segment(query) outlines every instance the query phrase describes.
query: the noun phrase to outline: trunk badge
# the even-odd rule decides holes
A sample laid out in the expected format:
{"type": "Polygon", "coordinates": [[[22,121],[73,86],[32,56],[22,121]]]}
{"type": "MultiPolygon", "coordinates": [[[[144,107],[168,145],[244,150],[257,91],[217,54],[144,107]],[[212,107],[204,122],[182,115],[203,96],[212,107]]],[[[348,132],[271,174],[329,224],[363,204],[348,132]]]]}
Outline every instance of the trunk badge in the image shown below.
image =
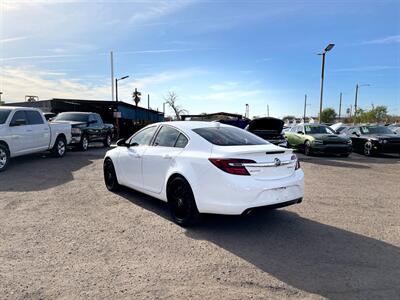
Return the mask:
{"type": "Polygon", "coordinates": [[[280,166],[281,164],[281,160],[279,158],[275,158],[274,161],[276,167],[280,166]]]}

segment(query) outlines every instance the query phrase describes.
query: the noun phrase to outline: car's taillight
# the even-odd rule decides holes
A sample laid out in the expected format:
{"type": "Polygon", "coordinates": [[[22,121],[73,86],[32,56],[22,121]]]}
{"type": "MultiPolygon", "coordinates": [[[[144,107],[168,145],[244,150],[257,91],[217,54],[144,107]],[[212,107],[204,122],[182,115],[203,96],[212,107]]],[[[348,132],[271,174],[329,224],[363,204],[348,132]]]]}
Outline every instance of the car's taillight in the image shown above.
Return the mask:
{"type": "Polygon", "coordinates": [[[301,168],[299,159],[298,158],[294,153],[291,158],[291,160],[296,160],[295,169],[296,170],[300,169],[301,168]]]}
{"type": "Polygon", "coordinates": [[[239,175],[244,175],[248,176],[250,175],[246,168],[245,168],[244,164],[255,163],[257,163],[255,161],[246,159],[227,159],[211,158],[208,160],[221,170],[230,174],[239,175]]]}

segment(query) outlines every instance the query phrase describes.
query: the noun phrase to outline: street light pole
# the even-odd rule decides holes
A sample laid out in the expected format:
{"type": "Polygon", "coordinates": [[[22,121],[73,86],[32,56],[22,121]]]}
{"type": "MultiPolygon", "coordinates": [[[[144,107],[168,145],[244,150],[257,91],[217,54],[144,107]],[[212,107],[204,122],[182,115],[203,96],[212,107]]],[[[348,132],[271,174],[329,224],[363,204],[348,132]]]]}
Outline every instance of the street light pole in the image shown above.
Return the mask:
{"type": "Polygon", "coordinates": [[[123,76],[125,77],[117,78],[115,80],[115,90],[116,108],[116,124],[117,134],[117,138],[119,138],[120,129],[119,126],[119,118],[118,111],[119,113],[118,102],[119,102],[118,95],[118,81],[121,80],[128,78],[130,76],[123,76]]]}
{"type": "Polygon", "coordinates": [[[306,119],[306,113],[307,99],[307,94],[305,94],[304,107],[304,111],[303,120],[305,124],[307,122],[305,121],[306,119]]]}
{"type": "Polygon", "coordinates": [[[341,113],[342,99],[342,92],[340,92],[340,96],[339,109],[339,122],[341,117],[341,113]]]}
{"type": "Polygon", "coordinates": [[[328,46],[324,49],[323,53],[322,53],[318,55],[322,55],[322,60],[321,79],[321,83],[320,98],[320,102],[319,119],[319,123],[321,123],[322,106],[323,102],[323,97],[324,79],[325,60],[325,57],[326,53],[330,51],[335,45],[336,44],[328,44],[328,46]]]}

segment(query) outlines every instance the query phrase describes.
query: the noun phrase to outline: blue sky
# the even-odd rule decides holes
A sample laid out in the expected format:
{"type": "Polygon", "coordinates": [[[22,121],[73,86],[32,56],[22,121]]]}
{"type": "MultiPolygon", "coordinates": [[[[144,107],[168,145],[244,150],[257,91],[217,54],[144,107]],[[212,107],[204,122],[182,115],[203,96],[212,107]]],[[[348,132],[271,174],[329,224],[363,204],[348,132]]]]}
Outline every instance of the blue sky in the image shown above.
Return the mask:
{"type": "Polygon", "coordinates": [[[335,48],[326,56],[324,107],[334,107],[337,111],[339,104],[339,93],[343,92],[343,110],[353,104],[356,83],[371,85],[360,89],[359,104],[362,108],[369,108],[373,105],[386,105],[392,114],[400,114],[400,5],[398,1],[341,0],[331,1],[277,1],[174,0],[142,1],[34,1],[2,1],[0,5],[1,12],[0,29],[0,87],[5,101],[22,101],[25,95],[37,95],[42,99],[61,97],[92,99],[111,99],[109,52],[114,50],[115,76],[131,75],[129,79],[120,82],[119,99],[129,102],[135,86],[144,94],[150,93],[152,108],[162,110],[163,97],[171,90],[178,94],[180,104],[192,113],[224,111],[243,114],[247,102],[250,106],[250,115],[264,116],[268,103],[271,115],[279,117],[290,114],[302,115],[304,94],[308,95],[308,114],[316,116],[319,108],[321,57],[316,54],[322,51],[328,43],[336,43],[335,48]]]}

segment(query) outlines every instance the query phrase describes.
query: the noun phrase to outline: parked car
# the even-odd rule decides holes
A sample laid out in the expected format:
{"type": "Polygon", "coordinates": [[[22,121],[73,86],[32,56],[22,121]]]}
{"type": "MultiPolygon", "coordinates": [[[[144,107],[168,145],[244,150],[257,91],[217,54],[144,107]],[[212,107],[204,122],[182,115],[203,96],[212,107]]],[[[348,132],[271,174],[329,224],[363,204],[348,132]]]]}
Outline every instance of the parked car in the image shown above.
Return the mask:
{"type": "Polygon", "coordinates": [[[371,156],[380,153],[396,153],[400,154],[400,136],[392,132],[388,127],[379,125],[363,125],[361,126],[351,126],[346,130],[346,134],[352,139],[354,150],[358,152],[362,153],[367,156],[371,156]]]}
{"type": "Polygon", "coordinates": [[[56,113],[48,112],[44,112],[43,114],[46,120],[49,121],[53,121],[51,120],[57,116],[57,114],[56,113]]]}
{"type": "Polygon", "coordinates": [[[216,122],[179,121],[181,122],[166,122],[149,125],[126,140],[122,139],[117,142],[117,147],[107,152],[104,161],[104,174],[105,184],[108,190],[115,191],[122,185],[138,190],[168,203],[172,218],[178,224],[183,226],[193,224],[198,220],[201,213],[207,213],[237,215],[245,213],[254,208],[263,206],[280,207],[302,202],[304,192],[304,175],[296,156],[291,149],[284,149],[271,144],[260,138],[242,129],[216,122]]]}
{"type": "Polygon", "coordinates": [[[7,167],[11,158],[28,154],[50,150],[55,156],[60,157],[64,156],[66,152],[66,146],[71,140],[71,126],[67,124],[52,123],[48,123],[40,110],[34,108],[16,107],[0,107],[0,171],[4,171],[7,167]]]}
{"type": "Polygon", "coordinates": [[[387,127],[395,133],[398,134],[400,134],[400,124],[393,124],[391,125],[390,125],[387,127]]]}
{"type": "Polygon", "coordinates": [[[282,132],[284,126],[284,122],[280,119],[269,117],[265,117],[263,118],[259,118],[251,120],[249,124],[244,129],[252,133],[273,144],[278,146],[287,147],[287,142],[282,132]]]}
{"type": "Polygon", "coordinates": [[[350,138],[346,136],[336,134],[331,128],[325,125],[315,124],[301,124],[292,128],[289,132],[284,132],[289,145],[300,150],[303,150],[306,155],[310,155],[314,153],[321,153],[338,154],[341,156],[345,157],[349,156],[352,151],[352,142],[350,138]]]}
{"type": "Polygon", "coordinates": [[[103,142],[105,147],[110,147],[113,135],[113,124],[104,124],[100,115],[96,113],[80,112],[64,112],[57,115],[53,120],[57,122],[63,122],[71,124],[72,128],[72,140],[70,145],[79,147],[83,151],[88,151],[89,143],[94,142],[103,142]]]}

